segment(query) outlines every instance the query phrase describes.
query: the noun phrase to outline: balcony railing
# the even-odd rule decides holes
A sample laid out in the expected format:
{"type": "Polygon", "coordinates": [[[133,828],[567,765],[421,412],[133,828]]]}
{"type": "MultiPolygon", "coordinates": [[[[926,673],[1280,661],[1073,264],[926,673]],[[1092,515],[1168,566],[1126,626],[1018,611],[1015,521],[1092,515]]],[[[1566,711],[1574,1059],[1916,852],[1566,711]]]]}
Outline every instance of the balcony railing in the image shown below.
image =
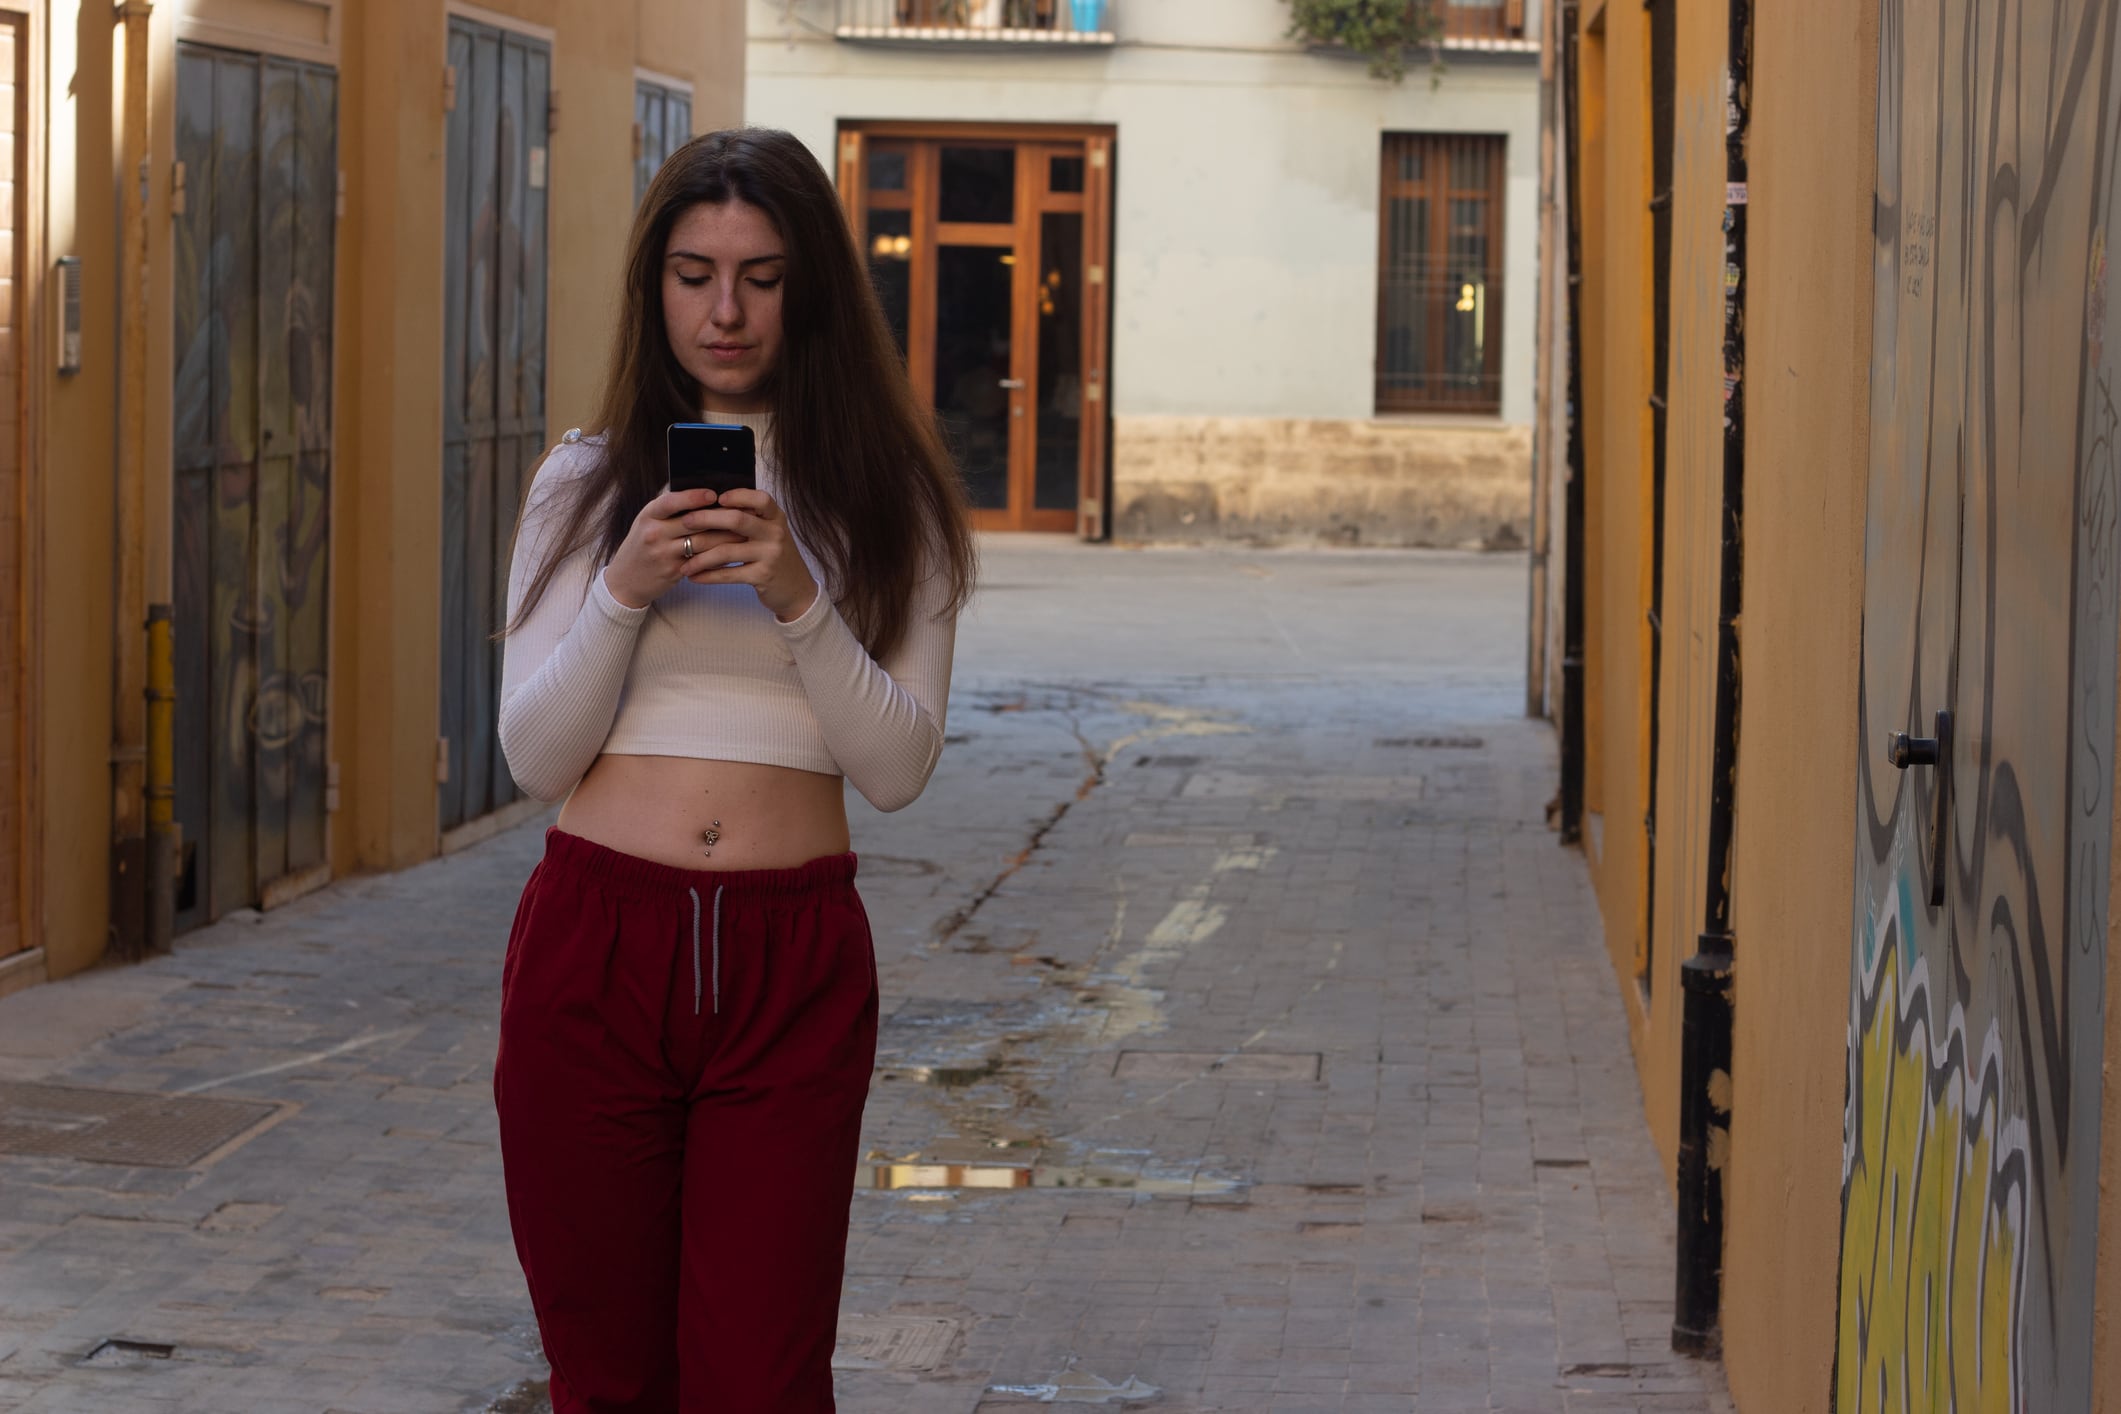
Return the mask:
{"type": "Polygon", "coordinates": [[[999,45],[1112,45],[1111,0],[840,0],[836,37],[846,41],[901,44],[964,43],[999,45]]]}

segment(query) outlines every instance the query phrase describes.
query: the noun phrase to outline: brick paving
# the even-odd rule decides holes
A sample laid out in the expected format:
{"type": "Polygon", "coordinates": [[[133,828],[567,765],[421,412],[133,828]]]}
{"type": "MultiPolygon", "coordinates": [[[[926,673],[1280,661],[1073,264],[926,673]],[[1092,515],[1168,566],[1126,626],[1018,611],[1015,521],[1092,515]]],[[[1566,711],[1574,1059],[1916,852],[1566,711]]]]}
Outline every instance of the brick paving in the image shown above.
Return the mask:
{"type": "MultiPolygon", "coordinates": [[[[864,890],[876,922],[885,1019],[853,1215],[838,1386],[842,1410],[964,1413],[1043,1403],[1215,1411],[1705,1411],[1725,1408],[1719,1370],[1670,1354],[1671,1208],[1644,1125],[1620,1007],[1579,857],[1558,848],[1542,817],[1555,775],[1551,731],[1520,718],[1522,559],[1369,552],[1130,552],[1035,539],[988,542],[987,586],[961,637],[951,748],[927,797],[899,816],[857,812],[864,890]]],[[[503,1212],[489,1088],[499,953],[516,892],[539,846],[535,824],[415,871],[349,882],[267,916],[236,918],[183,939],[175,956],[0,999],[0,1078],[276,1101],[271,1123],[191,1169],[0,1157],[0,1410],[409,1411],[535,1409],[542,1367],[503,1212]]]]}

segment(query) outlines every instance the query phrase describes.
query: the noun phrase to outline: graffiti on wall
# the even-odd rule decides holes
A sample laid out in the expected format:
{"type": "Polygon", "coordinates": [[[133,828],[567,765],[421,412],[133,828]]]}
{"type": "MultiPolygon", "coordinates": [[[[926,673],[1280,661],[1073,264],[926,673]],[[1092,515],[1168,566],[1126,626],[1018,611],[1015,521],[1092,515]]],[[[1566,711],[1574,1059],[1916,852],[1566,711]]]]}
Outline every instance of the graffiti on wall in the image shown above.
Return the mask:
{"type": "Polygon", "coordinates": [[[2041,1411],[2088,1408],[2116,676],[2116,415],[2105,340],[2105,269],[2121,145],[2114,0],[1882,0],[1880,27],[1869,491],[1836,1387],[1841,1410],[2041,1411]],[[1932,736],[1938,711],[1952,714],[1940,764],[1888,760],[1888,733],[1932,736]]]}

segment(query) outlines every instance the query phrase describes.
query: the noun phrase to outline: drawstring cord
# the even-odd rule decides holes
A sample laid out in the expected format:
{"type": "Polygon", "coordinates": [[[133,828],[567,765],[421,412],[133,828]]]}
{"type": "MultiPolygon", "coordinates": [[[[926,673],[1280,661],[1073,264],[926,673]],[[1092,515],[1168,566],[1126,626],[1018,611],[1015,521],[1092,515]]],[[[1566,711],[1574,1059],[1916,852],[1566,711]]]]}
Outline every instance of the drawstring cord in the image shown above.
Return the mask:
{"type": "MultiPolygon", "coordinates": [[[[702,965],[700,945],[700,930],[702,906],[697,888],[688,888],[692,904],[692,957],[694,977],[694,1015],[700,1015],[703,989],[702,965]]],[[[720,1008],[720,940],[723,886],[717,886],[714,896],[712,915],[712,971],[713,1011],[718,1016],[720,1008]]]]}
{"type": "Polygon", "coordinates": [[[699,1016],[701,999],[700,921],[701,903],[697,889],[688,888],[692,904],[692,957],[694,977],[694,1014],[699,1016]]]}

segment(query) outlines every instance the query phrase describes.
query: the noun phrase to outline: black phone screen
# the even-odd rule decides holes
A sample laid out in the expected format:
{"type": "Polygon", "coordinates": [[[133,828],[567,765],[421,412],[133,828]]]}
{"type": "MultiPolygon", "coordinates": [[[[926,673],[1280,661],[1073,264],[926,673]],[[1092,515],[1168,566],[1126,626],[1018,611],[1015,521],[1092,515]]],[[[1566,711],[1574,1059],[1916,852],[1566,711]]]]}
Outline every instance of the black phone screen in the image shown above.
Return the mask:
{"type": "Polygon", "coordinates": [[[672,490],[712,489],[719,495],[735,489],[756,489],[755,444],[752,429],[739,424],[681,423],[668,427],[667,446],[669,481],[672,490]]]}

